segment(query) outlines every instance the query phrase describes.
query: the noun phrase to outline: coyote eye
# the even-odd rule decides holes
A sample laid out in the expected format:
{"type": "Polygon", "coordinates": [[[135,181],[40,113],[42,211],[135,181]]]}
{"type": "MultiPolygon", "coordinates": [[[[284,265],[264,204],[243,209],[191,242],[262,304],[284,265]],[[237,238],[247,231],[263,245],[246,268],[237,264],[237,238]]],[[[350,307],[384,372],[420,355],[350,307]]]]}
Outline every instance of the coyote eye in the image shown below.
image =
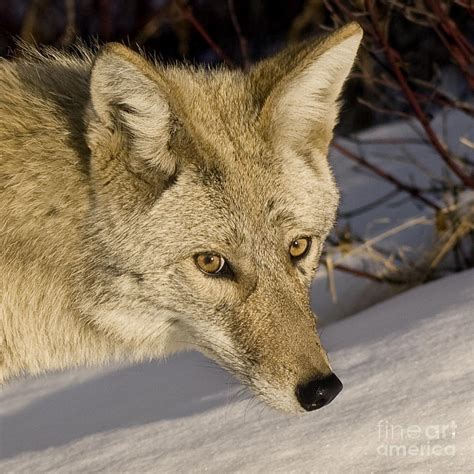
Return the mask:
{"type": "Polygon", "coordinates": [[[226,273],[227,265],[226,260],[221,256],[217,254],[207,253],[195,255],[195,262],[197,266],[200,270],[206,274],[213,275],[218,275],[226,273]]]}
{"type": "Polygon", "coordinates": [[[309,250],[311,244],[311,240],[306,237],[302,237],[292,241],[289,248],[289,252],[292,259],[297,259],[301,258],[305,256],[309,250]]]}

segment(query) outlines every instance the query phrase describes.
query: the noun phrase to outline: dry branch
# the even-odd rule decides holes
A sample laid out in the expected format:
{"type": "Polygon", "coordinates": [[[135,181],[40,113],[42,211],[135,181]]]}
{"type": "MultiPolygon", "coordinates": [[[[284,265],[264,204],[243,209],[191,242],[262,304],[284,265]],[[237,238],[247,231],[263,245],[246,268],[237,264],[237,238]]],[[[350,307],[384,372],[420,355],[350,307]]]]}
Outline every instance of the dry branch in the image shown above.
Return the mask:
{"type": "Polygon", "coordinates": [[[380,177],[394,185],[396,188],[409,194],[414,198],[426,205],[437,211],[441,208],[439,205],[422,195],[420,190],[414,186],[403,183],[399,179],[382,169],[366,160],[365,158],[357,155],[338,143],[335,142],[331,145],[344,156],[354,161],[368,169],[380,177]]]}
{"type": "Polygon", "coordinates": [[[430,121],[427,115],[422,109],[418,100],[414,92],[409,85],[407,80],[400,66],[402,60],[399,53],[389,45],[388,41],[385,36],[380,30],[379,25],[379,19],[376,6],[374,0],[365,0],[366,7],[372,19],[372,27],[375,34],[383,48],[390,66],[398,81],[402,91],[414,112],[415,116],[421,124],[433,146],[446,164],[461,181],[467,187],[474,189],[474,177],[466,173],[452,158],[447,148],[440,140],[430,125],[430,121]]]}

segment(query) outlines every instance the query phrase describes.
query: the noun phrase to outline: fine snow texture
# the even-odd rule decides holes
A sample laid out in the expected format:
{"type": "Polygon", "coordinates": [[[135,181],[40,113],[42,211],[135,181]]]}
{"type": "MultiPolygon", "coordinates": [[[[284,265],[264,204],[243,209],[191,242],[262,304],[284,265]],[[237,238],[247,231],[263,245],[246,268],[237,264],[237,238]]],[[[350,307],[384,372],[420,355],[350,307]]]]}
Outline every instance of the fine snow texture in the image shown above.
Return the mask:
{"type": "Polygon", "coordinates": [[[417,288],[325,328],[323,336],[336,372],[346,385],[343,392],[327,407],[307,415],[291,416],[271,410],[238,390],[227,375],[196,354],[181,355],[164,362],[155,362],[138,366],[78,371],[18,381],[2,391],[0,402],[2,458],[0,472],[202,472],[368,472],[393,470],[399,472],[469,472],[473,467],[474,426],[473,397],[474,271],[469,271],[417,288]]]}

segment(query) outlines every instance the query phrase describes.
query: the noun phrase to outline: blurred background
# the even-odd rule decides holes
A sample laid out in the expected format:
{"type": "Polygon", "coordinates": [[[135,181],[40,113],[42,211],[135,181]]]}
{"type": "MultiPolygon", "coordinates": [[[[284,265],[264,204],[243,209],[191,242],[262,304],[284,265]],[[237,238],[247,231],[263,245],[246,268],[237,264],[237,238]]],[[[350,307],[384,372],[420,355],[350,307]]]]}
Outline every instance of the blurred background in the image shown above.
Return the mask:
{"type": "MultiPolygon", "coordinates": [[[[441,71],[454,65],[467,74],[468,83],[459,80],[457,93],[463,98],[467,92],[467,85],[473,86],[471,47],[464,50],[456,41],[471,40],[474,29],[473,5],[470,1],[410,1],[388,0],[374,2],[326,0],[128,0],[0,0],[0,54],[6,58],[14,53],[17,40],[66,48],[80,39],[88,44],[116,41],[124,42],[136,49],[140,47],[167,62],[186,59],[194,63],[216,64],[223,61],[233,67],[248,68],[250,64],[282,48],[288,43],[297,42],[307,37],[323,33],[351,20],[359,21],[371,33],[370,22],[377,21],[380,31],[400,57],[404,70],[410,77],[412,88],[435,95],[424,100],[429,103],[431,113],[439,106],[445,105],[447,99],[427,88],[426,82],[434,81],[433,85],[439,84],[441,71]],[[375,15],[369,17],[366,4],[374,4],[375,15]],[[472,69],[467,72],[469,61],[472,69]]],[[[396,97],[396,91],[385,90],[382,98],[380,88],[388,89],[388,83],[379,83],[377,75],[387,72],[389,77],[393,76],[384,61],[382,50],[373,45],[373,35],[369,34],[359,63],[365,76],[353,79],[346,94],[350,104],[342,118],[340,131],[348,133],[396,117],[395,109],[403,113],[408,106],[396,97]]]]}
{"type": "Polygon", "coordinates": [[[225,63],[232,68],[249,69],[253,63],[294,42],[329,31],[350,21],[358,21],[366,33],[356,66],[344,94],[341,119],[330,157],[342,194],[342,203],[338,223],[327,244],[315,291],[320,309],[341,317],[409,286],[474,266],[474,108],[472,91],[474,86],[474,3],[469,0],[364,0],[45,0],[0,0],[0,55],[9,59],[16,54],[18,41],[70,49],[79,41],[92,46],[110,41],[119,41],[158,57],[166,63],[186,60],[194,63],[211,65],[225,63]],[[344,292],[351,293],[350,303],[344,292]]]}

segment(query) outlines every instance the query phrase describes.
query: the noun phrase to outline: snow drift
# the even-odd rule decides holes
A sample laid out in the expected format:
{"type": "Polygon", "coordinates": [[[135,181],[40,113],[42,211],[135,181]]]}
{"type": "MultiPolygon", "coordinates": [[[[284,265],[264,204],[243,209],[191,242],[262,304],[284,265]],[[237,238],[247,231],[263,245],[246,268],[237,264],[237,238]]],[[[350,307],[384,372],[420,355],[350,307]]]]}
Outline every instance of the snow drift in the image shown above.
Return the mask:
{"type": "Polygon", "coordinates": [[[1,472],[198,472],[206,470],[212,472],[363,472],[395,469],[401,471],[468,472],[474,463],[473,448],[474,426],[472,388],[473,381],[474,271],[469,271],[414,289],[347,319],[328,325],[322,336],[330,354],[334,368],[345,384],[344,390],[329,406],[307,415],[291,416],[273,411],[246,394],[242,395],[227,375],[196,354],[180,355],[169,360],[131,367],[114,367],[92,371],[77,371],[18,381],[1,393],[1,472]]]}

